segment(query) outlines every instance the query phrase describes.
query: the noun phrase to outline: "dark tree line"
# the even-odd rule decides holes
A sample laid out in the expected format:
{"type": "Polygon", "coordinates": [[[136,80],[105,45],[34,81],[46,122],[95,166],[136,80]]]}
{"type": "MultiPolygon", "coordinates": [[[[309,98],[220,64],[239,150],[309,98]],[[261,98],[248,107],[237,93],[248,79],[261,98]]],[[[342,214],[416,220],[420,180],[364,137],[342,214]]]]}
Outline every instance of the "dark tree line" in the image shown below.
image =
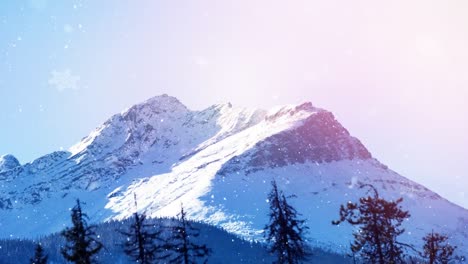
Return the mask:
{"type": "Polygon", "coordinates": [[[30,264],[46,264],[48,260],[48,256],[46,255],[45,254],[43,249],[41,245],[42,244],[37,244],[35,249],[35,253],[34,257],[30,259],[30,264]]]}
{"type": "Polygon", "coordinates": [[[88,225],[87,220],[87,215],[82,212],[80,200],[76,200],[76,205],[72,208],[71,213],[72,227],[64,229],[61,234],[65,237],[67,244],[62,248],[61,253],[66,260],[77,264],[88,264],[95,263],[94,256],[102,249],[103,245],[97,238],[94,225],[88,225]]]}
{"type": "Polygon", "coordinates": [[[128,238],[123,245],[125,254],[138,263],[145,264],[150,264],[155,262],[158,257],[158,253],[164,249],[159,243],[162,241],[161,236],[162,230],[152,225],[147,223],[146,216],[145,214],[138,214],[136,195],[134,195],[135,205],[135,212],[133,215],[133,222],[130,226],[128,231],[119,231],[128,238]]]}
{"type": "Polygon", "coordinates": [[[304,236],[305,231],[309,228],[304,225],[305,221],[298,218],[299,214],[294,207],[289,204],[286,197],[283,192],[278,189],[276,181],[272,181],[272,189],[268,196],[268,198],[270,205],[270,211],[269,216],[270,220],[269,224],[265,227],[266,241],[271,244],[270,252],[276,255],[277,259],[275,263],[280,264],[295,264],[307,260],[307,258],[310,254],[304,236]]]}
{"type": "MultiPolygon", "coordinates": [[[[198,260],[204,260],[204,264],[212,251],[205,245],[199,245],[192,240],[199,236],[199,230],[193,227],[191,223],[186,219],[186,214],[182,206],[181,212],[177,221],[173,221],[172,225],[167,227],[151,225],[147,223],[146,216],[144,213],[140,214],[136,209],[133,215],[133,222],[127,231],[118,231],[128,238],[122,245],[124,253],[135,262],[143,264],[162,263],[172,263],[191,264],[198,263],[198,260]],[[164,232],[166,228],[168,232],[164,232]]],[[[66,229],[61,233],[65,238],[67,243],[61,251],[63,256],[67,261],[78,264],[86,264],[97,263],[95,256],[103,247],[102,243],[97,239],[97,235],[94,231],[95,226],[87,224],[87,216],[82,212],[80,200],[77,200],[77,204],[73,207],[71,215],[72,221],[72,227],[66,229]]],[[[43,255],[42,247],[39,244],[36,250],[36,254],[30,263],[39,264],[47,263],[47,257],[43,255]]],[[[135,196],[135,207],[137,206],[135,196]]]]}
{"type": "Polygon", "coordinates": [[[402,198],[395,201],[388,201],[380,197],[378,192],[372,185],[364,185],[360,187],[370,187],[374,194],[360,198],[359,203],[354,203],[350,202],[340,207],[340,219],[332,222],[335,226],[343,222],[347,222],[352,225],[357,226],[359,231],[353,232],[354,240],[351,246],[352,254],[359,253],[364,260],[370,263],[389,264],[404,263],[404,249],[405,245],[398,241],[398,236],[404,233],[405,229],[401,227],[403,221],[411,216],[409,212],[402,209],[400,205],[402,198]]]}
{"type": "Polygon", "coordinates": [[[424,241],[423,252],[419,255],[428,261],[428,264],[447,264],[452,261],[457,260],[462,260],[463,258],[459,256],[454,256],[454,252],[457,247],[453,246],[448,243],[448,236],[437,233],[432,232],[428,234],[423,238],[424,241]]]}
{"type": "MultiPolygon", "coordinates": [[[[423,238],[424,243],[421,253],[412,246],[399,241],[398,237],[406,231],[401,224],[410,217],[410,213],[401,208],[402,198],[392,201],[388,201],[381,197],[375,187],[369,184],[360,186],[360,188],[368,187],[371,194],[361,198],[357,203],[349,202],[339,208],[339,220],[331,222],[335,225],[347,223],[357,227],[353,233],[354,240],[350,246],[353,257],[358,256],[363,263],[380,264],[397,264],[412,262],[406,251],[411,250],[418,253],[419,257],[430,264],[446,264],[465,259],[454,254],[456,247],[450,244],[446,235],[432,232],[423,238]]],[[[207,263],[211,250],[205,245],[199,245],[193,241],[200,235],[200,230],[194,228],[182,206],[178,217],[168,225],[149,224],[145,213],[139,213],[135,196],[135,211],[131,225],[124,231],[116,230],[127,238],[122,244],[123,252],[133,261],[143,264],[161,263],[184,264],[207,263]]],[[[272,186],[268,198],[270,206],[269,215],[269,222],[264,229],[270,253],[277,257],[274,263],[281,264],[296,264],[308,261],[311,254],[305,235],[309,228],[305,225],[306,221],[300,218],[298,211],[287,200],[296,196],[286,196],[273,180],[272,186]]],[[[61,250],[62,255],[67,261],[78,264],[86,264],[97,263],[95,256],[104,247],[95,231],[95,226],[87,223],[88,216],[82,212],[81,204],[78,199],[71,211],[72,227],[67,228],[60,234],[66,239],[66,243],[61,250]]],[[[48,259],[41,245],[37,244],[34,255],[30,260],[31,264],[46,264],[48,259]]]]}
{"type": "MultiPolygon", "coordinates": [[[[206,245],[199,245],[192,240],[200,235],[199,229],[193,227],[191,223],[187,221],[185,211],[181,205],[181,211],[177,220],[169,227],[149,225],[147,223],[145,214],[140,214],[136,211],[134,214],[134,221],[131,225],[128,231],[121,233],[127,236],[127,240],[124,244],[124,251],[130,258],[138,263],[147,264],[155,263],[163,261],[167,263],[173,263],[194,264],[198,260],[202,260],[206,263],[211,251],[206,245]]],[[[137,207],[136,196],[135,198],[135,207],[137,207]]]]}
{"type": "Polygon", "coordinates": [[[193,227],[191,223],[187,221],[185,212],[182,205],[178,220],[179,220],[175,225],[171,226],[167,242],[164,246],[168,254],[159,259],[166,260],[170,263],[196,264],[198,260],[204,260],[204,263],[207,263],[207,257],[211,254],[211,250],[205,245],[199,245],[193,242],[193,238],[199,237],[200,232],[197,228],[193,227]]]}
{"type": "MultiPolygon", "coordinates": [[[[410,245],[402,242],[398,239],[405,231],[401,224],[410,217],[410,213],[402,208],[402,197],[392,202],[381,197],[374,186],[366,184],[359,188],[369,188],[372,194],[359,199],[358,203],[350,202],[340,207],[339,212],[340,218],[336,221],[331,221],[335,226],[345,222],[357,227],[356,231],[353,233],[354,239],[350,246],[353,258],[357,254],[364,263],[379,264],[393,264],[408,263],[411,258],[407,255],[407,250],[418,254],[427,264],[446,264],[465,259],[454,254],[456,247],[449,244],[447,235],[432,232],[423,238],[424,243],[422,253],[410,245]]],[[[294,207],[289,204],[285,195],[278,187],[274,180],[268,198],[270,205],[270,222],[265,228],[266,239],[270,246],[270,252],[277,256],[276,263],[281,264],[285,263],[290,264],[301,263],[308,260],[310,255],[304,235],[308,228],[305,224],[305,220],[298,219],[299,214],[294,207]]]]}
{"type": "Polygon", "coordinates": [[[332,224],[337,225],[346,222],[358,228],[353,232],[354,240],[350,246],[353,257],[358,254],[365,263],[378,264],[393,264],[408,263],[408,259],[412,259],[405,254],[409,249],[417,253],[425,261],[430,264],[447,264],[453,260],[460,260],[464,258],[454,255],[455,248],[446,242],[448,237],[434,232],[425,236],[423,239],[424,243],[422,252],[420,252],[411,245],[403,243],[397,239],[406,231],[402,226],[403,221],[410,217],[410,213],[402,209],[401,204],[403,200],[402,198],[392,201],[388,201],[380,197],[377,190],[373,185],[365,184],[359,187],[362,188],[368,187],[373,194],[360,198],[358,203],[349,202],[345,205],[341,205],[339,212],[340,218],[336,221],[332,221],[332,224]]]}

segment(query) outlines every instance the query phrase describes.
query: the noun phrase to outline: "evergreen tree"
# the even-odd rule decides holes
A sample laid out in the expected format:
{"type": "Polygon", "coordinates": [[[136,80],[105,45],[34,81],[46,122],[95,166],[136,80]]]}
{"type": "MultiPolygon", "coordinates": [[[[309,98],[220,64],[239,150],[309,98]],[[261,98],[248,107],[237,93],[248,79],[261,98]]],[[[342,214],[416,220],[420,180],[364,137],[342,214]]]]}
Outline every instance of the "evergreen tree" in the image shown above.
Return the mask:
{"type": "Polygon", "coordinates": [[[359,203],[354,203],[350,202],[345,206],[341,204],[340,211],[340,220],[331,222],[336,225],[346,222],[359,228],[353,233],[354,241],[351,245],[352,254],[359,253],[363,259],[368,263],[389,264],[404,263],[404,253],[403,249],[410,246],[397,241],[398,236],[404,233],[404,228],[401,227],[402,222],[410,216],[409,212],[401,209],[402,197],[395,201],[387,201],[379,196],[378,192],[374,186],[370,185],[362,185],[361,188],[366,187],[370,187],[374,194],[373,196],[364,197],[360,198],[359,203]]]}
{"type": "Polygon", "coordinates": [[[46,255],[44,255],[44,251],[41,245],[39,244],[37,244],[35,248],[35,253],[34,257],[30,259],[30,264],[46,264],[48,260],[48,256],[46,255]]]}
{"type": "Polygon", "coordinates": [[[199,263],[196,259],[204,260],[203,263],[207,263],[207,257],[211,254],[211,250],[205,245],[199,245],[193,242],[193,238],[199,237],[199,229],[195,228],[186,218],[186,213],[181,205],[181,211],[177,222],[171,227],[171,231],[168,239],[164,246],[164,248],[168,254],[157,259],[162,260],[168,260],[168,263],[181,264],[192,264],[199,263]]]}
{"type": "Polygon", "coordinates": [[[431,233],[426,235],[423,239],[425,243],[423,247],[423,251],[421,256],[428,261],[428,264],[447,264],[451,261],[457,258],[453,255],[456,248],[456,246],[452,246],[447,242],[448,238],[446,235],[442,235],[438,233],[431,232],[431,233]]]}
{"type": "Polygon", "coordinates": [[[127,232],[120,232],[127,237],[127,239],[123,246],[124,246],[124,252],[131,258],[138,263],[144,264],[148,264],[152,263],[156,260],[156,256],[163,248],[156,242],[161,241],[160,237],[162,232],[160,228],[156,228],[155,225],[148,224],[146,218],[146,214],[139,214],[137,211],[137,204],[136,195],[134,195],[135,202],[135,206],[134,221],[130,227],[130,230],[127,232]]]}
{"type": "Polygon", "coordinates": [[[60,234],[65,237],[67,243],[63,249],[62,247],[61,253],[66,260],[78,264],[89,264],[94,263],[93,258],[103,247],[102,243],[96,239],[95,226],[87,224],[87,215],[82,212],[80,201],[77,199],[76,204],[72,209],[71,216],[73,227],[67,228],[60,234]]]}
{"type": "Polygon", "coordinates": [[[270,252],[277,255],[277,261],[274,263],[283,264],[294,264],[306,260],[309,255],[308,248],[303,237],[306,229],[309,229],[304,226],[305,220],[298,220],[298,212],[288,203],[286,198],[282,191],[279,191],[277,186],[276,181],[272,181],[272,189],[268,196],[268,199],[270,203],[270,212],[269,214],[270,220],[269,224],[265,227],[266,240],[272,244],[270,252]]]}

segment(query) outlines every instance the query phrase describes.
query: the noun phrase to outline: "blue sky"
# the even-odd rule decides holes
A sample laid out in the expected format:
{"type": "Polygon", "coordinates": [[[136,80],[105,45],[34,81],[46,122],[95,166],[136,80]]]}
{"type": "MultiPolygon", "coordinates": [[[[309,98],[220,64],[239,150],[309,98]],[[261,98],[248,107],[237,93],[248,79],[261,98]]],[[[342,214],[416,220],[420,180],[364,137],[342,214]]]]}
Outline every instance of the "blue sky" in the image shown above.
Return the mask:
{"type": "Polygon", "coordinates": [[[364,143],[377,158],[401,174],[426,185],[451,200],[468,207],[468,182],[466,158],[468,154],[467,120],[468,74],[468,3],[464,1],[392,1],[384,4],[369,0],[348,1],[95,1],[7,0],[0,4],[0,154],[12,153],[23,163],[60,148],[67,149],[112,115],[133,104],[163,93],[176,96],[191,109],[202,109],[212,104],[229,101],[239,106],[264,107],[308,101],[334,112],[340,122],[364,143]],[[63,83],[64,74],[71,82],[63,83]]]}

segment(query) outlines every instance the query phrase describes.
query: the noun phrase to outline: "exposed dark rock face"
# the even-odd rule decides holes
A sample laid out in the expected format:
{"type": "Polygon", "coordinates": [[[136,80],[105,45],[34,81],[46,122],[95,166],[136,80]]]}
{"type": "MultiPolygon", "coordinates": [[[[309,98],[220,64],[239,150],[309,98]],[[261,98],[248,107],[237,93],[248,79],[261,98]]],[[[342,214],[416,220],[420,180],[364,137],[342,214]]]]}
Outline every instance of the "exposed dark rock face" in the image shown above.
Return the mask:
{"type": "Polygon", "coordinates": [[[268,165],[282,166],[297,163],[303,163],[307,161],[319,163],[337,161],[347,159],[369,159],[373,157],[357,138],[351,137],[349,133],[340,123],[336,121],[332,113],[324,111],[322,111],[304,120],[303,124],[296,128],[274,135],[259,143],[256,147],[256,152],[252,157],[249,165],[254,167],[268,165]]]}

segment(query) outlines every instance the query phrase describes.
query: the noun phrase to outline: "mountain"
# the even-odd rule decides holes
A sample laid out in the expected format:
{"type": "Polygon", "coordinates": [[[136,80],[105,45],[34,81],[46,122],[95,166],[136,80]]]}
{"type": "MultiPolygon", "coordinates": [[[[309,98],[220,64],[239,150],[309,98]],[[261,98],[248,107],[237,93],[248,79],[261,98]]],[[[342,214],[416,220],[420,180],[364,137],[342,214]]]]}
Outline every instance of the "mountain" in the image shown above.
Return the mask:
{"type": "MultiPolygon", "coordinates": [[[[272,259],[265,248],[260,243],[251,243],[241,239],[218,228],[209,225],[197,223],[192,223],[196,228],[200,229],[200,236],[193,241],[199,244],[203,244],[208,246],[212,251],[210,258],[210,263],[272,263],[272,259]]],[[[66,243],[64,238],[59,234],[56,233],[39,239],[35,241],[31,240],[8,239],[4,240],[0,240],[0,263],[6,264],[29,263],[29,259],[34,255],[34,248],[36,244],[40,242],[49,258],[49,263],[67,263],[60,251],[62,246],[66,243]]],[[[130,221],[102,223],[97,226],[95,230],[100,242],[103,243],[105,249],[100,251],[95,258],[102,264],[128,264],[136,262],[125,255],[122,248],[122,244],[116,241],[125,241],[126,236],[115,230],[126,231],[133,220],[130,221]]],[[[164,226],[173,225],[172,220],[166,219],[158,219],[148,223],[157,226],[164,226]]],[[[338,257],[326,252],[320,252],[323,258],[330,260],[337,259],[336,263],[341,263],[338,257]]]]}
{"type": "MultiPolygon", "coordinates": [[[[200,230],[200,236],[191,238],[196,244],[205,245],[212,250],[209,259],[209,264],[234,264],[243,263],[247,264],[270,263],[274,262],[274,257],[270,254],[262,243],[250,242],[242,239],[219,228],[209,225],[196,222],[190,223],[196,228],[200,230]]],[[[0,263],[6,264],[29,263],[29,259],[34,255],[34,249],[37,243],[41,243],[45,253],[48,257],[49,263],[66,263],[60,251],[62,246],[66,243],[64,238],[59,234],[55,233],[34,241],[30,239],[0,239],[0,263]]],[[[96,226],[95,231],[99,237],[99,241],[103,243],[105,249],[100,251],[95,258],[101,264],[134,264],[135,262],[125,255],[122,248],[122,244],[116,241],[125,241],[126,236],[115,230],[126,231],[134,219],[121,221],[112,221],[100,224],[96,226]]],[[[351,263],[351,259],[348,257],[318,249],[312,251],[313,255],[309,260],[314,263],[342,264],[351,263]]],[[[174,219],[151,219],[148,223],[157,226],[169,226],[174,224],[174,219]]],[[[163,228],[162,235],[168,235],[169,230],[163,228]]]]}
{"type": "Polygon", "coordinates": [[[4,156],[0,156],[0,173],[13,169],[20,166],[20,164],[18,160],[12,155],[2,155],[4,156]]]}
{"type": "Polygon", "coordinates": [[[286,193],[298,195],[292,202],[308,221],[311,228],[308,237],[312,245],[338,252],[348,252],[352,229],[349,225],[332,226],[331,221],[337,219],[340,205],[366,195],[366,190],[356,188],[362,183],[373,184],[386,199],[404,198],[403,208],[410,211],[411,217],[405,223],[406,232],[401,239],[420,247],[423,235],[431,230],[448,234],[452,243],[459,246],[459,252],[468,255],[468,211],[448,201],[421,185],[401,176],[376,160],[360,141],[352,136],[335,118],[331,112],[316,107],[309,103],[279,107],[269,110],[237,108],[228,103],[215,105],[201,111],[191,111],[174,97],[164,95],[155,97],[115,115],[67,151],[58,151],[21,166],[10,165],[0,171],[0,237],[23,238],[49,234],[60,230],[69,223],[69,210],[77,197],[84,201],[91,221],[98,222],[127,219],[132,214],[133,194],[138,197],[139,208],[153,217],[170,217],[176,215],[182,202],[191,219],[209,223],[250,240],[262,238],[262,229],[267,221],[268,202],[266,198],[273,178],[286,193]]]}

